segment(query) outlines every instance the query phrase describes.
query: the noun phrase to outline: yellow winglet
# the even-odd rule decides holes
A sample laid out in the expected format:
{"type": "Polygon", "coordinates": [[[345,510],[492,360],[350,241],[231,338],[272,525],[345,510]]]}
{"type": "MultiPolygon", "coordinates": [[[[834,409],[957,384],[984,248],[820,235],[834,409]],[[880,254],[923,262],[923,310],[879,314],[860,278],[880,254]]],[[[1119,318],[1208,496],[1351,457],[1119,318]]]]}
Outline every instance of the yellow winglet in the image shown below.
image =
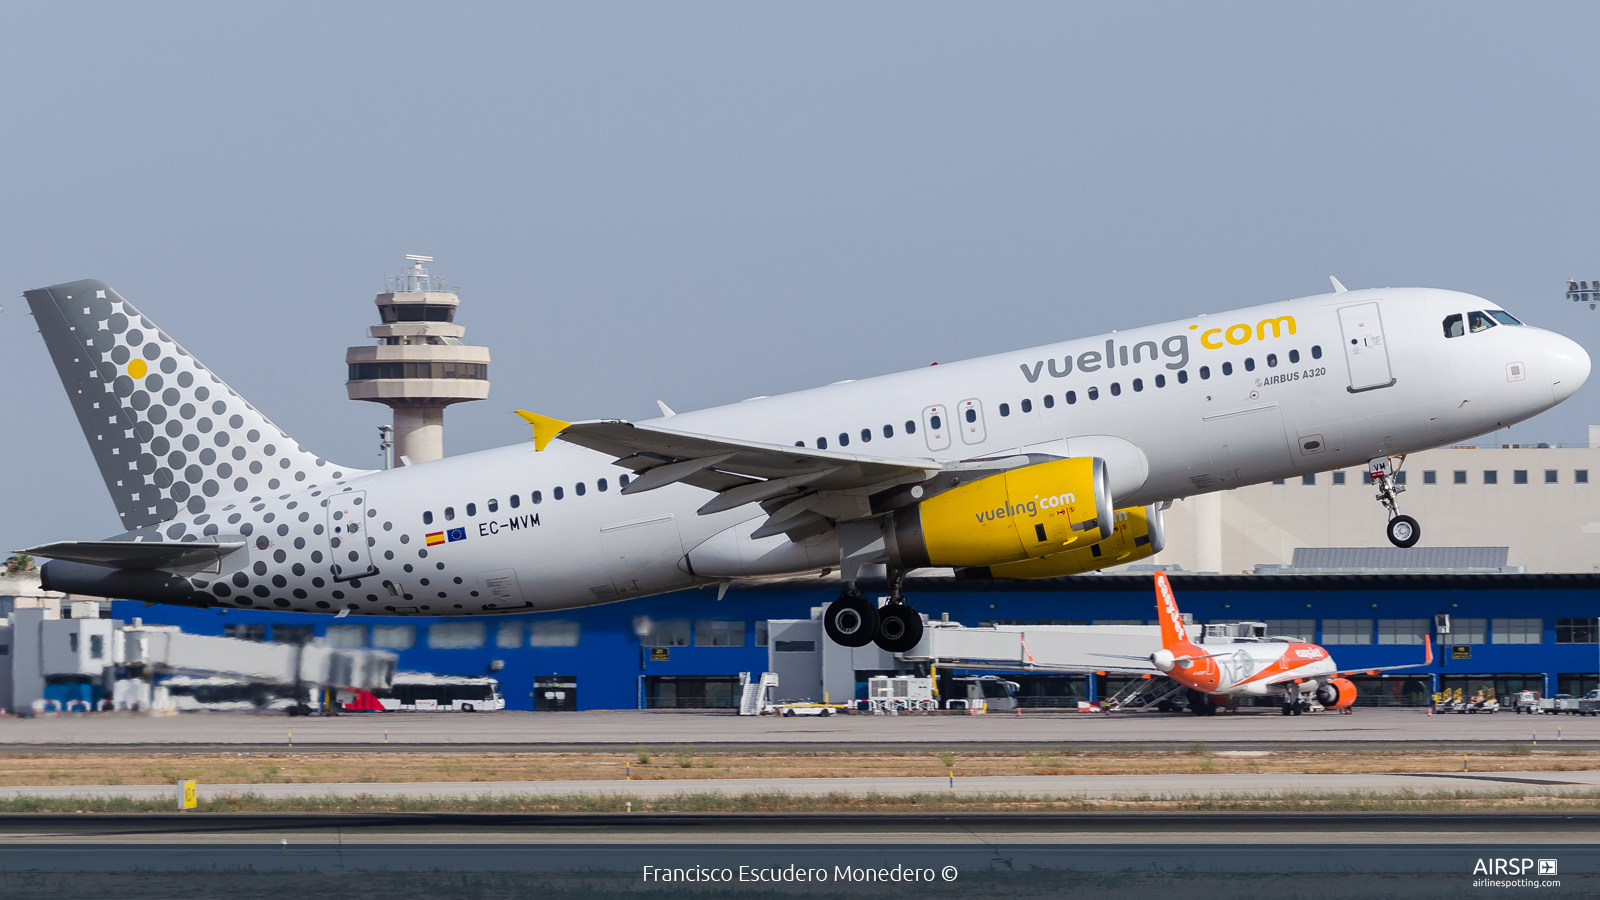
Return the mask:
{"type": "Polygon", "coordinates": [[[536,414],[525,410],[515,410],[517,414],[532,426],[536,452],[541,451],[571,423],[553,418],[536,414]]]}

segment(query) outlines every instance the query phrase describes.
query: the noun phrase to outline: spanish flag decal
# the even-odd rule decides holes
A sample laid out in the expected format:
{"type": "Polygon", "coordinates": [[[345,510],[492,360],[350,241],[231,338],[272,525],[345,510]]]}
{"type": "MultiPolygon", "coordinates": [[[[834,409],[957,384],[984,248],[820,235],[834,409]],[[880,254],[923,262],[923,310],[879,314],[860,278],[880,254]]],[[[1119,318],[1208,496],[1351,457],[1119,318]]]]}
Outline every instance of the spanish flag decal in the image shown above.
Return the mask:
{"type": "Polygon", "coordinates": [[[446,539],[443,532],[428,533],[425,538],[427,546],[433,546],[437,544],[444,543],[446,539]]]}

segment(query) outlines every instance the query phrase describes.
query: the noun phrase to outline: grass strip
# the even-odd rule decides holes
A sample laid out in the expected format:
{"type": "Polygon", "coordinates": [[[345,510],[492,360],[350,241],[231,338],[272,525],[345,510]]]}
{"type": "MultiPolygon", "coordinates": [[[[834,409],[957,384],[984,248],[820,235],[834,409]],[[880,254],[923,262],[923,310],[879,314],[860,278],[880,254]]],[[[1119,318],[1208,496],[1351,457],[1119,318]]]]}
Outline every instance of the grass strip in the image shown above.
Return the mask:
{"type": "MultiPolygon", "coordinates": [[[[1138,811],[1367,812],[1600,811],[1600,789],[1558,790],[1404,790],[1397,791],[1285,792],[1196,796],[1157,792],[1093,798],[1054,797],[1023,794],[892,794],[686,793],[662,797],[589,794],[463,798],[352,796],[264,797],[250,793],[200,801],[199,813],[616,813],[633,812],[661,813],[1042,812],[1081,813],[1138,811]]],[[[17,797],[0,799],[0,813],[178,813],[171,800],[122,797],[17,797]]]]}

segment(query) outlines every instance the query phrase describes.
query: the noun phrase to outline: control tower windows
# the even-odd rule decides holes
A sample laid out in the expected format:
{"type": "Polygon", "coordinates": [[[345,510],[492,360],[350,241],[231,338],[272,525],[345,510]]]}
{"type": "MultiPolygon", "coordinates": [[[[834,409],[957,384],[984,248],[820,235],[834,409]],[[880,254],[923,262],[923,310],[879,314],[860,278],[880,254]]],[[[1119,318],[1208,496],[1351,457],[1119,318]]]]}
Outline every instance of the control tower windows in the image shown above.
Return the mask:
{"type": "Polygon", "coordinates": [[[371,363],[353,363],[348,365],[350,381],[385,379],[454,379],[487,380],[487,365],[475,363],[441,362],[375,362],[371,363]]]}
{"type": "Polygon", "coordinates": [[[405,304],[386,304],[378,306],[383,323],[418,322],[452,322],[456,306],[448,304],[424,304],[409,303],[405,304]]]}

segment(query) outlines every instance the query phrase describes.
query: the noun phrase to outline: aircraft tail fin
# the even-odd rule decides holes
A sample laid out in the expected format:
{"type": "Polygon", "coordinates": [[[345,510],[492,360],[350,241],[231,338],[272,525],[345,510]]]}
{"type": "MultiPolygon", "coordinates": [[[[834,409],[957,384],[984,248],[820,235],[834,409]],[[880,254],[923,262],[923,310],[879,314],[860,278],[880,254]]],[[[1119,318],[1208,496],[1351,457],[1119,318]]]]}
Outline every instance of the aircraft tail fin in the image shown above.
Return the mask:
{"type": "Polygon", "coordinates": [[[1156,596],[1156,605],[1163,648],[1181,654],[1196,649],[1189,636],[1188,629],[1176,604],[1175,595],[1165,572],[1157,571],[1154,576],[1156,596]]]}
{"type": "Polygon", "coordinates": [[[196,515],[224,498],[268,492],[361,474],[329,463],[300,446],[104,282],[85,280],[26,291],[25,296],[126,530],[164,522],[185,510],[196,515]]]}

